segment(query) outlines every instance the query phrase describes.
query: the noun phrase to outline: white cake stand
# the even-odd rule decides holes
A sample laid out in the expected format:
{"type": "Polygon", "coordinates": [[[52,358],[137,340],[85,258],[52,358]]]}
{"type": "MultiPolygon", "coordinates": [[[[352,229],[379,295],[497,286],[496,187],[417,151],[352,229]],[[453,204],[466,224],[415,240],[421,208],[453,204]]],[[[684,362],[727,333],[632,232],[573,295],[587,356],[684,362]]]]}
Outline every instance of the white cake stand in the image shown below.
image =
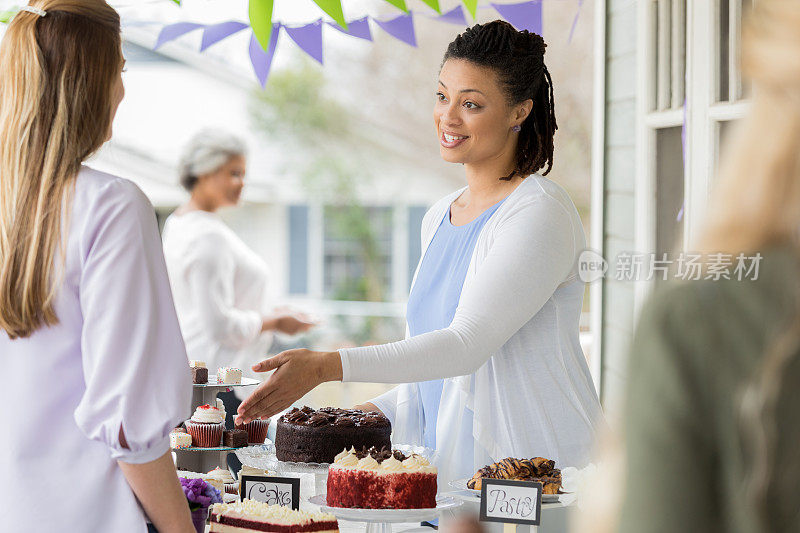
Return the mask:
{"type": "Polygon", "coordinates": [[[363,522],[367,524],[366,533],[391,533],[393,523],[421,522],[439,518],[444,511],[451,511],[460,506],[463,502],[447,496],[436,496],[437,508],[421,509],[362,509],[331,507],[327,506],[325,494],[319,494],[309,499],[310,503],[319,506],[322,512],[333,514],[338,519],[357,522],[363,522]]]}

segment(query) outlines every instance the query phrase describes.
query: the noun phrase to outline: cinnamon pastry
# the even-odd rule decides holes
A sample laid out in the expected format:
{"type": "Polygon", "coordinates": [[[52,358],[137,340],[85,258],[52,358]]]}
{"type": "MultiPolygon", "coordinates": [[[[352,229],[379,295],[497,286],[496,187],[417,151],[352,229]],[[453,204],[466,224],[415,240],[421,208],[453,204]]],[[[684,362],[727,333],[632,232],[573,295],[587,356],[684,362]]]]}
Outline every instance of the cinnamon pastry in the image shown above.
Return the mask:
{"type": "Polygon", "coordinates": [[[510,457],[479,469],[467,483],[467,487],[474,490],[482,490],[482,479],[502,479],[532,481],[542,482],[543,487],[543,494],[559,494],[561,486],[561,471],[555,468],[555,461],[540,457],[529,459],[519,459],[510,457]]]}

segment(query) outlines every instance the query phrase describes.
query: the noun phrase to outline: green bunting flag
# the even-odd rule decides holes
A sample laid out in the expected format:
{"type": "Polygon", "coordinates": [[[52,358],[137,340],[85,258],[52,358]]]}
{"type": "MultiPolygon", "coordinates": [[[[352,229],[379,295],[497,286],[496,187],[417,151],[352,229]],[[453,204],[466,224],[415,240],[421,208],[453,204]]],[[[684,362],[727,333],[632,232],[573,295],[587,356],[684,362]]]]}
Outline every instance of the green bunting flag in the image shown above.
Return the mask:
{"type": "Polygon", "coordinates": [[[18,11],[18,7],[13,7],[4,11],[0,11],[0,23],[7,24],[11,21],[18,11]]]}
{"type": "Polygon", "coordinates": [[[465,7],[466,7],[473,19],[473,20],[476,19],[476,16],[478,0],[462,0],[463,3],[465,7]]]}
{"type": "Polygon", "coordinates": [[[341,27],[347,31],[347,24],[344,17],[341,0],[313,0],[315,4],[333,19],[341,27]]]}
{"type": "Polygon", "coordinates": [[[385,1],[394,6],[400,9],[406,13],[409,11],[405,3],[405,0],[385,0],[385,1]]]}
{"type": "Polygon", "coordinates": [[[249,0],[249,18],[252,29],[255,36],[262,48],[266,51],[269,47],[270,39],[273,28],[272,22],[273,6],[273,0],[249,0]]]}
{"type": "Polygon", "coordinates": [[[438,13],[441,14],[441,9],[439,5],[439,1],[437,0],[422,0],[425,4],[429,6],[433,9],[438,13]]]}

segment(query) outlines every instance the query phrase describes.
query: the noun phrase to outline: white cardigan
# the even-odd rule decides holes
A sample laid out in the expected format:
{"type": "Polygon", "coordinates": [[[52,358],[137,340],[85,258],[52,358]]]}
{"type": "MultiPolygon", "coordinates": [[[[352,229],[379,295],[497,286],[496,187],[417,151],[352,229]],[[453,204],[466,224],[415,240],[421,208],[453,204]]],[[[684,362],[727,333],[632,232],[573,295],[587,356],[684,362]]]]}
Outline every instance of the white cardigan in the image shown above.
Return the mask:
{"type": "MultiPolygon", "coordinates": [[[[580,217],[566,192],[553,182],[536,174],[523,180],[481,230],[467,273],[456,313],[450,327],[389,344],[340,350],[344,381],[407,383],[372,401],[392,420],[395,443],[422,444],[424,419],[416,382],[446,377],[437,425],[438,466],[445,481],[465,474],[447,461],[457,455],[453,436],[461,434],[464,409],[472,410],[475,470],[483,466],[488,458],[544,456],[555,460],[559,466],[584,467],[589,461],[597,428],[603,421],[600,405],[579,340],[579,322],[585,285],[577,277],[577,258],[586,245],[580,217]]],[[[451,203],[463,192],[463,188],[438,201],[425,215],[422,226],[423,256],[451,203]]]]}

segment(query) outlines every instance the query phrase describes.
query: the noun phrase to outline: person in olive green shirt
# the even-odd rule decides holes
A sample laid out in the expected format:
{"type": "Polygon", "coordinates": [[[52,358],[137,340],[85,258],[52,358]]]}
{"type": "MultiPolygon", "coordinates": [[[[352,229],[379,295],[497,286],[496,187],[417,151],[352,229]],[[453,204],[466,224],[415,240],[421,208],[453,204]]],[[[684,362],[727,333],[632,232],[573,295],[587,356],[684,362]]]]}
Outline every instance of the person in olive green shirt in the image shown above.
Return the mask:
{"type": "Polygon", "coordinates": [[[625,452],[627,467],[618,531],[628,533],[671,532],[800,532],[800,276],[800,255],[797,238],[800,230],[800,0],[759,0],[747,22],[742,53],[743,68],[755,84],[752,107],[728,153],[709,206],[707,222],[696,249],[706,254],[762,255],[757,279],[706,280],[669,283],[657,289],[641,314],[631,351],[625,419],[625,452]]]}
{"type": "Polygon", "coordinates": [[[758,509],[750,488],[753,467],[760,452],[744,424],[752,424],[745,411],[746,398],[762,370],[765,350],[786,332],[790,320],[797,320],[797,301],[800,261],[793,246],[784,246],[763,252],[758,280],[729,280],[688,282],[657,291],[642,313],[632,349],[628,381],[628,403],[626,412],[627,490],[621,521],[621,531],[641,533],[653,531],[800,531],[788,527],[794,514],[794,527],[800,528],[797,512],[800,508],[800,397],[800,356],[785,367],[784,385],[775,415],[780,423],[772,462],[782,469],[774,473],[768,497],[768,523],[777,527],[759,528],[758,509]]]}

